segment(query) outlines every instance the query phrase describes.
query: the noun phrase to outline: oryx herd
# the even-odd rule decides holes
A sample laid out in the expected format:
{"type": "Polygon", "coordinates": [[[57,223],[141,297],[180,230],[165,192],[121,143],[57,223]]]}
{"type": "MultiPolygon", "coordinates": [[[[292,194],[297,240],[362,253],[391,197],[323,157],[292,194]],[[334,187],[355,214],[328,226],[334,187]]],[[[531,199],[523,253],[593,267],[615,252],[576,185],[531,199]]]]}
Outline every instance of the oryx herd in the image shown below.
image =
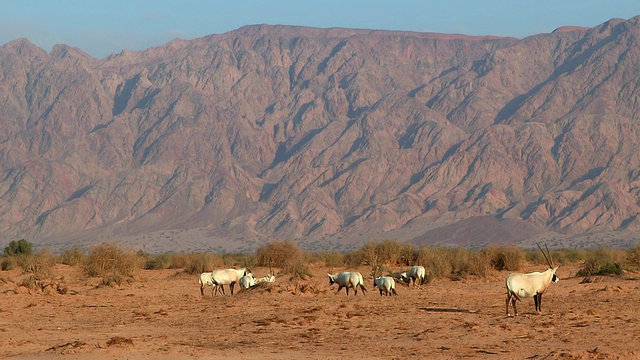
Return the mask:
{"type": "MultiPolygon", "coordinates": [[[[506,315],[510,317],[509,306],[511,302],[515,316],[519,315],[515,303],[523,298],[534,298],[535,313],[540,314],[543,294],[551,282],[558,282],[559,278],[556,274],[558,267],[553,262],[549,250],[545,244],[546,252],[538,245],[549,267],[545,272],[520,273],[512,273],[507,276],[505,283],[507,295],[506,300],[506,315]]],[[[212,296],[220,292],[225,295],[224,285],[228,285],[232,296],[234,292],[234,284],[239,283],[242,289],[249,289],[261,283],[270,283],[276,281],[272,270],[268,276],[255,278],[248,268],[240,269],[221,269],[210,272],[204,272],[200,274],[199,282],[201,295],[204,295],[205,286],[212,286],[212,296]]],[[[343,287],[349,296],[349,289],[353,289],[356,296],[359,289],[362,294],[366,295],[367,290],[364,284],[364,278],[359,271],[328,274],[330,285],[338,284],[337,295],[343,287]]],[[[373,282],[373,288],[378,287],[380,295],[398,295],[395,288],[395,279],[390,276],[379,276],[375,270],[371,275],[373,282]]],[[[399,275],[399,280],[413,285],[425,283],[426,278],[426,269],[422,266],[415,266],[399,275]]]]}

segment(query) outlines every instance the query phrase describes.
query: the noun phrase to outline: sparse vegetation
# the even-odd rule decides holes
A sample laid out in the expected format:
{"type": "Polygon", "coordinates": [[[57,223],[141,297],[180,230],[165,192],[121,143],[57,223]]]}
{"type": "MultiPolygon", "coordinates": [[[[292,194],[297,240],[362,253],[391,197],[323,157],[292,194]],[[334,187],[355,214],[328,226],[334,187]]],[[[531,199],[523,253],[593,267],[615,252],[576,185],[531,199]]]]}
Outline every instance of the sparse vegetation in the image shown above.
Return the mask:
{"type": "Polygon", "coordinates": [[[577,274],[579,276],[604,275],[621,275],[623,270],[623,265],[625,258],[625,253],[619,250],[605,249],[599,249],[587,252],[586,258],[583,264],[577,274]]]}
{"type": "Polygon", "coordinates": [[[201,253],[191,253],[172,256],[172,264],[169,268],[183,268],[186,273],[191,274],[198,274],[218,268],[224,264],[221,256],[217,254],[201,253]]]}
{"type": "Polygon", "coordinates": [[[116,283],[121,284],[123,278],[131,278],[135,273],[135,271],[142,268],[142,259],[136,254],[131,251],[124,250],[115,244],[103,243],[90,249],[88,254],[83,264],[84,275],[91,277],[103,277],[108,284],[116,283]]]}
{"type": "Polygon", "coordinates": [[[62,253],[60,257],[62,264],[73,266],[80,264],[83,262],[86,256],[85,254],[79,246],[74,246],[68,249],[67,249],[62,253]]]}
{"type": "MultiPolygon", "coordinates": [[[[106,242],[92,248],[86,254],[78,245],[67,249],[56,257],[48,250],[41,250],[33,255],[32,244],[25,240],[11,242],[5,249],[0,262],[0,268],[4,271],[20,268],[26,273],[33,273],[35,280],[50,276],[56,262],[71,266],[81,265],[85,275],[103,277],[102,286],[110,286],[130,282],[136,270],[182,269],[186,274],[197,274],[223,267],[250,268],[255,266],[277,268],[284,274],[289,274],[291,280],[303,280],[312,275],[309,265],[320,262],[330,269],[343,267],[352,268],[363,266],[371,267],[371,273],[384,274],[393,276],[413,265],[423,265],[427,271],[427,283],[437,278],[461,279],[470,276],[486,277],[493,271],[519,271],[524,264],[547,265],[544,256],[536,249],[526,250],[510,246],[490,247],[477,251],[457,247],[435,246],[421,246],[417,248],[410,244],[389,240],[365,243],[362,247],[346,253],[331,251],[306,253],[291,241],[275,241],[261,246],[254,254],[236,253],[229,254],[201,253],[178,254],[172,253],[150,255],[141,251],[134,252],[106,242]]],[[[551,251],[552,257],[557,264],[582,263],[578,276],[621,274],[627,269],[640,270],[640,246],[626,250],[602,249],[595,250],[575,249],[563,249],[551,251]]]]}
{"type": "Polygon", "coordinates": [[[490,247],[485,250],[491,260],[492,267],[497,270],[516,271],[521,268],[523,263],[525,259],[524,251],[520,249],[513,247],[490,247]]]}

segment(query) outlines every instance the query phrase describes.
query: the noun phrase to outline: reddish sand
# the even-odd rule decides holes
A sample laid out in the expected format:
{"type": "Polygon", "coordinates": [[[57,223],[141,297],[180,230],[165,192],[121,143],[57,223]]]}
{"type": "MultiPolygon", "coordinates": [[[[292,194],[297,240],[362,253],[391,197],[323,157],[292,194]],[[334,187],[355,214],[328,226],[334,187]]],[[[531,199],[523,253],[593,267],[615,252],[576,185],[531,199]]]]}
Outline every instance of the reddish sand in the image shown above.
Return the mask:
{"type": "MultiPolygon", "coordinates": [[[[640,358],[640,282],[624,277],[596,277],[589,283],[580,284],[583,278],[573,277],[577,270],[575,266],[560,267],[561,282],[551,285],[543,299],[543,315],[534,315],[532,299],[525,299],[519,305],[520,317],[505,317],[504,277],[508,274],[496,272],[486,279],[440,280],[415,288],[398,285],[398,297],[381,297],[367,279],[367,296],[335,294],[336,286],[329,288],[325,267],[315,265],[311,270],[315,276],[308,281],[290,282],[288,276],[278,274],[275,283],[230,295],[212,297],[209,288],[204,297],[200,295],[197,277],[178,270],[140,271],[137,282],[119,287],[96,287],[99,279],[80,280],[76,269],[60,265],[55,270],[62,289],[67,288],[67,293],[61,296],[51,285],[43,292],[17,285],[27,276],[16,271],[0,272],[0,358],[46,359],[59,357],[78,359],[227,359],[413,359],[485,358],[490,359],[579,359],[640,358]]],[[[253,270],[257,276],[267,275],[267,269],[259,268],[253,270]]],[[[527,266],[526,271],[540,270],[540,266],[527,266]]]]}

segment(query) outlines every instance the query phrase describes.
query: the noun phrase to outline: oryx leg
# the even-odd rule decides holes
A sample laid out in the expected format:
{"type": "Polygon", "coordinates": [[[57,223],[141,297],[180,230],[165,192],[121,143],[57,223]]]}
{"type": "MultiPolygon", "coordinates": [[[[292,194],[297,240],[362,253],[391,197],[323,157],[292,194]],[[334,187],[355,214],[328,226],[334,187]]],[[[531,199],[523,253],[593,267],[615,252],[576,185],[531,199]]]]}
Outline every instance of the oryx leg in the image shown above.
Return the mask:
{"type": "Polygon", "coordinates": [[[224,285],[220,284],[219,287],[220,287],[220,291],[221,291],[223,296],[227,296],[226,295],[224,288],[224,285]]]}
{"type": "Polygon", "coordinates": [[[516,302],[518,298],[515,295],[515,294],[509,292],[507,293],[506,304],[506,315],[509,316],[510,316],[509,311],[509,302],[510,304],[510,301],[514,311],[514,316],[518,316],[517,308],[516,306],[516,302]]]}
{"type": "Polygon", "coordinates": [[[541,304],[542,294],[535,294],[534,297],[535,310],[537,314],[541,314],[541,304]]]}
{"type": "Polygon", "coordinates": [[[229,285],[229,286],[231,290],[231,295],[233,295],[234,291],[235,282],[231,282],[229,285]]]}
{"type": "Polygon", "coordinates": [[[200,287],[201,295],[204,296],[204,285],[201,285],[200,287]]]}
{"type": "MultiPolygon", "coordinates": [[[[336,293],[336,294],[340,293],[340,291],[342,288],[343,287],[339,285],[339,287],[336,293]]],[[[347,296],[348,294],[348,287],[347,289],[347,296]]]]}

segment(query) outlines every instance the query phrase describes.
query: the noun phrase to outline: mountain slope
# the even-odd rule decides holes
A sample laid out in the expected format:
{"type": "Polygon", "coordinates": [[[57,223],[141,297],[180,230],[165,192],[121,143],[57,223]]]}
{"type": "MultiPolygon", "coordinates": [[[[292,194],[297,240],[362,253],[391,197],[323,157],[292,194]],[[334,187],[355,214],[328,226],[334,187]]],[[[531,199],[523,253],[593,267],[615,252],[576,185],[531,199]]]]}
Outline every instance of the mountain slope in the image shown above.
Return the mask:
{"type": "MultiPolygon", "coordinates": [[[[367,239],[397,236],[407,240],[479,215],[511,220],[500,224],[527,224],[527,235],[548,231],[575,236],[600,231],[638,230],[638,95],[640,57],[638,17],[626,21],[615,19],[591,29],[568,29],[521,39],[342,29],[322,29],[259,25],[189,41],[179,40],[140,52],[125,51],[102,60],[94,59],[79,50],[59,44],[48,54],[24,39],[0,47],[0,123],[5,130],[0,139],[0,228],[6,241],[22,236],[45,246],[126,238],[133,244],[150,249],[249,249],[273,238],[295,239],[310,248],[343,248],[367,239]],[[178,232],[188,232],[194,239],[177,236],[178,232]]],[[[484,226],[492,221],[460,222],[484,226]]],[[[515,240],[510,234],[497,242],[515,240]]]]}

